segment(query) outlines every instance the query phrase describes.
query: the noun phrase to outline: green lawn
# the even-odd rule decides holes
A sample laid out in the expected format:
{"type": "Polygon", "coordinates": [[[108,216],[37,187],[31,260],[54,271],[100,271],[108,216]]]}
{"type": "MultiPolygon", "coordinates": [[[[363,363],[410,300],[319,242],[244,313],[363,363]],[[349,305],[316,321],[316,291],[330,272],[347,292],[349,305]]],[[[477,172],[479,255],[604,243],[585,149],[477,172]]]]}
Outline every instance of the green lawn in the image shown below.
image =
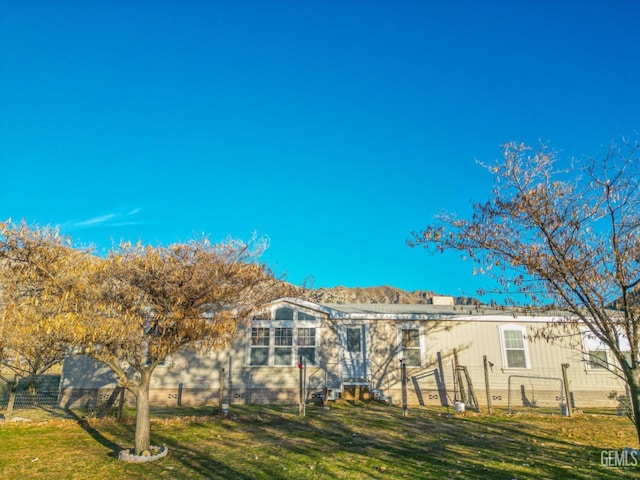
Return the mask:
{"type": "MultiPolygon", "coordinates": [[[[329,479],[408,478],[575,479],[640,478],[640,467],[617,468],[601,466],[601,452],[637,445],[634,428],[629,421],[611,414],[584,414],[569,418],[557,415],[509,414],[499,413],[491,417],[480,414],[448,417],[443,410],[410,408],[409,417],[402,417],[400,408],[371,404],[354,405],[340,404],[325,410],[320,407],[308,407],[306,418],[259,406],[233,406],[229,418],[206,416],[207,410],[195,411],[195,415],[152,420],[152,444],[169,446],[169,456],[154,463],[137,465],[120,462],[116,457],[118,450],[131,446],[134,426],[130,420],[120,423],[112,419],[77,421],[42,417],[29,423],[0,423],[0,478],[5,479],[167,479],[329,479]]],[[[17,411],[16,416],[27,416],[28,412],[17,411]]]]}

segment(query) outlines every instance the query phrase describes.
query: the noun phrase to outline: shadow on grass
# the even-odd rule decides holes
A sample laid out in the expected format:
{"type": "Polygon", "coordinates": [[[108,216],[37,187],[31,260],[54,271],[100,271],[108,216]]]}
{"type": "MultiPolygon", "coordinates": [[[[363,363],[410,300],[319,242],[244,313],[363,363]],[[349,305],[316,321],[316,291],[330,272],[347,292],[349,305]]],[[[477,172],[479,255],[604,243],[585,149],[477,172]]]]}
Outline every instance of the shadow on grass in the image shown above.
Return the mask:
{"type": "MultiPolygon", "coordinates": [[[[534,425],[507,419],[504,423],[488,421],[472,421],[465,418],[421,417],[402,417],[397,409],[341,407],[330,412],[312,411],[307,418],[292,416],[264,415],[240,420],[238,425],[261,449],[261,455],[249,460],[254,473],[250,478],[268,478],[281,479],[292,478],[291,472],[283,472],[281,466],[286,464],[285,457],[292,457],[293,462],[314,466],[317,478],[341,477],[350,478],[375,478],[382,475],[394,477],[439,478],[444,474],[468,478],[517,478],[521,479],[556,478],[578,479],[635,477],[637,470],[605,469],[600,464],[600,450],[597,446],[585,445],[548,433],[533,432],[534,425]],[[265,457],[275,459],[271,462],[262,461],[265,457]]],[[[214,461],[210,452],[201,452],[203,456],[198,459],[201,474],[210,476],[216,473],[209,462],[219,463],[225,460],[214,461]]],[[[251,445],[238,445],[235,447],[247,449],[251,445]]]]}
{"type": "MultiPolygon", "coordinates": [[[[234,414],[225,418],[211,416],[161,420],[151,426],[152,444],[168,446],[169,457],[149,465],[131,467],[133,472],[153,478],[171,472],[172,478],[245,479],[267,478],[276,480],[312,478],[316,479],[331,478],[367,479],[372,478],[422,478],[535,479],[539,478],[590,479],[637,478],[638,469],[603,468],[600,464],[600,446],[585,434],[578,438],[564,437],[562,427],[571,428],[571,420],[543,421],[539,422],[511,417],[454,417],[416,410],[403,418],[399,408],[373,405],[341,405],[328,410],[309,406],[306,417],[276,411],[267,407],[249,406],[233,407],[234,414]]],[[[111,420],[95,424],[73,414],[78,423],[94,440],[110,450],[113,458],[122,447],[108,438],[133,438],[133,424],[111,420]]]]}
{"type": "Polygon", "coordinates": [[[76,413],[70,410],[65,410],[67,417],[76,421],[80,427],[84,430],[97,442],[111,451],[107,455],[110,457],[117,459],[120,451],[124,449],[122,446],[108,439],[95,428],[91,426],[89,422],[86,418],[78,416],[76,413]]]}
{"type": "Polygon", "coordinates": [[[153,436],[156,442],[167,446],[172,461],[178,462],[185,471],[189,472],[187,476],[192,479],[195,473],[199,478],[216,479],[228,479],[249,480],[256,477],[240,471],[232,466],[227,464],[223,461],[218,461],[209,449],[196,446],[170,436],[156,435],[153,436]]]}

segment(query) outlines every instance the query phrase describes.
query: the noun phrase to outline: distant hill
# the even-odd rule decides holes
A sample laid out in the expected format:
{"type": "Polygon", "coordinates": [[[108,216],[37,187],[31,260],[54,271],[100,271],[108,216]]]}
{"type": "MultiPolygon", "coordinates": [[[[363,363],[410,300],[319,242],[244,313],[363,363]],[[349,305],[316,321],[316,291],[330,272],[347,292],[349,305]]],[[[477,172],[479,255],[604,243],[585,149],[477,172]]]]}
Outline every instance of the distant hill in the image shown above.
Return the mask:
{"type": "MultiPolygon", "coordinates": [[[[389,286],[369,287],[348,287],[338,286],[330,288],[324,287],[315,289],[311,288],[307,289],[301,288],[296,292],[296,296],[305,300],[317,303],[370,303],[393,304],[429,304],[434,296],[443,296],[440,294],[426,290],[418,290],[411,292],[394,287],[389,286]]],[[[473,298],[467,297],[454,297],[454,303],[457,305],[479,305],[482,303],[473,298]]]]}

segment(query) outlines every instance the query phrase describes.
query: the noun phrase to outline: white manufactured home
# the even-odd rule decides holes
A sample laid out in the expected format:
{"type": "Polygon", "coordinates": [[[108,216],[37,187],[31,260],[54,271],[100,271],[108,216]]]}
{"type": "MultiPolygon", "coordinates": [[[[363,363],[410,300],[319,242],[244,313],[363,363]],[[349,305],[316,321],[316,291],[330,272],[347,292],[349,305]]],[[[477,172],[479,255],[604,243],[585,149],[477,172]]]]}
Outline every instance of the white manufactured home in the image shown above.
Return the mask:
{"type": "MultiPolygon", "coordinates": [[[[534,338],[541,328],[568,322],[563,314],[529,315],[497,308],[453,305],[452,299],[438,298],[431,304],[339,304],[315,303],[293,298],[283,298],[265,306],[261,314],[249,320],[240,330],[230,349],[205,355],[186,350],[174,355],[155,369],[151,387],[152,402],[161,405],[196,405],[220,403],[296,403],[299,397],[302,365],[305,398],[352,399],[374,398],[398,404],[402,394],[402,373],[404,369],[408,404],[452,406],[457,400],[482,407],[489,401],[495,406],[558,407],[568,402],[575,408],[618,406],[614,396],[625,394],[625,384],[604,365],[613,361],[605,347],[589,337],[579,323],[571,323],[561,338],[551,342],[534,338]]],[[[63,407],[95,405],[108,399],[115,387],[115,379],[107,367],[85,356],[69,356],[64,363],[60,399],[63,407]]]]}

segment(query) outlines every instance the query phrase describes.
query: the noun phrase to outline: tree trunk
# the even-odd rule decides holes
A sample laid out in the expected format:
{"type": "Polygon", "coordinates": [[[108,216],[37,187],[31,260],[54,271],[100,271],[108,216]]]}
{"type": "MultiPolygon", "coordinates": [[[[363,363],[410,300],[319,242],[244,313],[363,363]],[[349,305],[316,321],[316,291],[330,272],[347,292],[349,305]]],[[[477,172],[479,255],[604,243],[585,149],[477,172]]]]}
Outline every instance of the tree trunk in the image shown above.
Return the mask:
{"type": "Polygon", "coordinates": [[[142,452],[150,450],[150,400],[149,396],[150,376],[143,373],[140,384],[134,392],[136,399],[136,418],[135,441],[135,454],[139,456],[142,452]]]}
{"type": "Polygon", "coordinates": [[[630,392],[630,401],[632,409],[633,419],[638,437],[638,444],[640,447],[640,366],[639,368],[631,369],[627,374],[627,381],[630,392]]]}
{"type": "Polygon", "coordinates": [[[15,375],[13,380],[10,384],[10,392],[5,417],[7,421],[11,419],[13,412],[17,391],[19,380],[19,376],[15,375]]]}
{"type": "Polygon", "coordinates": [[[33,397],[35,397],[37,392],[36,385],[36,381],[34,377],[32,375],[29,379],[28,384],[29,394],[33,397]]]}

